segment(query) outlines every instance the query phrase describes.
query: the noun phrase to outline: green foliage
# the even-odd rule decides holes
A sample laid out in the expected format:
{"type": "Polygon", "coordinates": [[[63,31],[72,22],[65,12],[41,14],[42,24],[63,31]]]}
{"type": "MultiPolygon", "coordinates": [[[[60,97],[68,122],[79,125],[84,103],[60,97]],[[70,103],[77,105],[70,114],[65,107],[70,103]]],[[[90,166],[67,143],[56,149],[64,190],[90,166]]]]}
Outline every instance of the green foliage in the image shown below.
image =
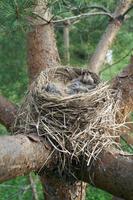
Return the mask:
{"type": "Polygon", "coordinates": [[[88,186],[87,192],[86,195],[86,200],[112,200],[112,195],[111,195],[107,193],[102,191],[102,190],[95,188],[91,186],[88,186]]]}
{"type": "Polygon", "coordinates": [[[31,12],[34,1],[32,0],[1,0],[0,3],[0,21],[1,31],[5,32],[9,31],[8,32],[19,30],[20,31],[24,31],[26,30],[28,26],[28,22],[27,17],[31,15],[31,12]]]}
{"type": "MultiPolygon", "coordinates": [[[[19,103],[26,91],[28,80],[26,66],[27,68],[26,53],[27,49],[26,44],[26,35],[30,27],[28,20],[27,21],[28,16],[32,16],[32,9],[35,3],[34,0],[0,0],[0,92],[14,102],[19,103]]],[[[110,20],[105,16],[92,16],[94,17],[85,18],[70,27],[70,51],[71,59],[70,64],[73,65],[83,66],[88,63],[90,58],[93,53],[100,38],[108,24],[110,20]]],[[[105,65],[107,68],[101,75],[104,80],[108,80],[128,63],[129,56],[123,58],[133,46],[132,40],[133,36],[133,27],[132,23],[133,13],[131,10],[130,17],[125,23],[121,29],[112,47],[113,53],[113,62],[120,60],[117,64],[110,66],[105,65]]],[[[90,12],[89,5],[101,5],[105,7],[110,11],[114,11],[116,4],[115,0],[106,1],[108,0],[49,0],[48,3],[51,8],[54,15],[54,19],[58,19],[71,16],[77,15],[83,12],[90,12]]],[[[0,185],[0,200],[6,200],[10,199],[17,200],[22,200],[32,199],[32,193],[29,187],[25,192],[24,189],[29,183],[27,177],[19,177],[19,178],[9,181],[0,185]]],[[[87,195],[86,200],[111,200],[111,195],[90,186],[87,191],[87,195]]],[[[56,29],[57,43],[62,61],[64,62],[63,26],[57,26],[56,29]]],[[[43,199],[40,182],[36,181],[40,199],[43,199]]],[[[2,126],[0,126],[0,134],[7,134],[6,129],[2,126]]],[[[124,147],[127,149],[124,142],[123,143],[124,147]]]]}
{"type": "MultiPolygon", "coordinates": [[[[102,35],[110,21],[110,19],[106,16],[91,16],[82,19],[76,23],[70,26],[70,51],[71,59],[70,63],[74,65],[84,65],[89,62],[89,60],[93,53],[102,35]]],[[[57,3],[54,7],[54,13],[57,19],[58,18],[62,18],[64,17],[77,15],[81,13],[84,13],[92,11],[96,11],[98,9],[91,9],[90,10],[89,5],[98,5],[96,6],[102,5],[103,8],[104,6],[108,10],[112,12],[115,10],[116,5],[116,1],[112,0],[110,1],[100,0],[91,1],[93,0],[83,1],[73,1],[70,0],[66,1],[62,1],[60,2],[65,2],[65,6],[63,3],[58,3],[61,1],[56,1],[57,3]]],[[[113,61],[114,63],[120,59],[121,58],[123,58],[132,47],[133,43],[132,44],[133,30],[132,21],[133,15],[133,11],[130,11],[130,16],[126,22],[125,20],[125,22],[118,34],[116,40],[115,40],[113,45],[111,48],[113,51],[113,61]]],[[[56,30],[58,42],[59,52],[62,59],[63,60],[64,45],[63,42],[63,32],[62,27],[58,27],[58,25],[56,30]]],[[[116,70],[122,68],[127,61],[127,59],[122,59],[119,63],[114,66],[113,66],[116,70]]],[[[107,70],[109,74],[111,69],[107,70]]]]}
{"type": "MultiPolygon", "coordinates": [[[[19,177],[13,180],[6,182],[2,184],[1,183],[0,190],[0,200],[31,200],[33,199],[33,195],[30,183],[29,176],[24,176],[26,177],[19,177]]],[[[41,191],[42,191],[42,187],[40,183],[39,178],[33,174],[31,175],[33,176],[36,186],[37,186],[38,196],[40,200],[44,199],[43,198],[43,195],[41,191]]]]}
{"type": "Polygon", "coordinates": [[[1,82],[0,92],[14,101],[17,102],[23,97],[27,86],[26,66],[26,39],[24,34],[15,32],[15,33],[10,34],[5,36],[5,35],[0,36],[0,62],[0,84],[1,82]]]}

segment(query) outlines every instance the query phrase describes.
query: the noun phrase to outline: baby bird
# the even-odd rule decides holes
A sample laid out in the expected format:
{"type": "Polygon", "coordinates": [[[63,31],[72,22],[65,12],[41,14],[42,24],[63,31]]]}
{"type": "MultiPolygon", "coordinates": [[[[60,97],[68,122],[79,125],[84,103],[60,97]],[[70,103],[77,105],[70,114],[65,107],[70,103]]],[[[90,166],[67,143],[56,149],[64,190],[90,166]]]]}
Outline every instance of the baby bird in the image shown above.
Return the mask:
{"type": "Polygon", "coordinates": [[[84,72],[79,78],[80,81],[85,84],[89,85],[93,85],[94,84],[94,80],[89,72],[84,72]]]}
{"type": "Polygon", "coordinates": [[[96,85],[92,76],[91,77],[91,73],[87,72],[83,72],[82,75],[81,74],[78,78],[74,79],[68,87],[68,89],[67,93],[71,95],[79,93],[85,93],[92,89],[93,89],[97,86],[96,85]]]}

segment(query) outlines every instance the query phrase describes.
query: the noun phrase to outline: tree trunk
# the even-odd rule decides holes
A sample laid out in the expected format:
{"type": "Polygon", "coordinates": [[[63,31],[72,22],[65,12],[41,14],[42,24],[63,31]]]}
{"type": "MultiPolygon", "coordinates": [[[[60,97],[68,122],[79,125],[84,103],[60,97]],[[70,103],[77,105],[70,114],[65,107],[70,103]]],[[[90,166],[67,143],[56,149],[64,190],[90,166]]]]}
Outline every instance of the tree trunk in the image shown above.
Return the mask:
{"type": "MultiPolygon", "coordinates": [[[[51,16],[49,12],[46,8],[46,1],[39,0],[37,5],[35,9],[35,14],[36,14],[42,17],[35,20],[33,18],[33,25],[34,23],[33,30],[28,35],[28,64],[29,78],[31,83],[40,72],[48,67],[55,67],[60,64],[60,60],[57,48],[52,24],[43,21],[41,18],[45,18],[45,21],[49,21],[51,16]],[[43,11],[46,10],[46,12],[43,11]],[[46,23],[45,25],[43,24],[46,23]]],[[[79,200],[79,196],[80,196],[80,200],[84,200],[85,198],[86,189],[84,186],[82,189],[82,194],[81,191],[81,183],[75,185],[71,188],[61,182],[57,185],[57,180],[48,178],[44,176],[42,177],[41,177],[43,188],[44,186],[44,191],[48,191],[45,194],[45,199],[49,200],[53,199],[53,196],[55,199],[55,194],[58,200],[63,200],[62,197],[64,194],[64,190],[66,195],[64,200],[79,200]],[[54,190],[54,194],[50,192],[54,190]],[[77,192],[78,190],[78,196],[76,196],[77,192]],[[58,189],[61,188],[60,190],[58,189]]],[[[67,39],[67,48],[69,43],[67,39]]]]}
{"type": "Polygon", "coordinates": [[[56,44],[56,40],[55,40],[53,27],[51,23],[49,23],[51,16],[51,15],[46,5],[47,0],[43,1],[44,0],[36,0],[37,2],[36,6],[33,12],[36,16],[36,19],[30,19],[30,20],[32,24],[32,28],[31,32],[28,33],[27,43],[28,51],[28,67],[29,77],[30,81],[33,81],[37,75],[41,72],[41,70],[46,68],[56,66],[58,63],[59,65],[60,60],[56,44]]]}
{"type": "Polygon", "coordinates": [[[56,67],[58,63],[59,66],[59,57],[56,45],[56,42],[53,34],[53,27],[50,23],[49,25],[37,25],[33,27],[33,31],[28,34],[28,63],[29,69],[28,67],[29,77],[30,81],[35,79],[36,76],[40,73],[42,69],[49,67],[56,67]]]}
{"type": "Polygon", "coordinates": [[[98,74],[100,71],[104,62],[106,55],[106,54],[108,50],[111,46],[116,36],[122,25],[122,21],[119,19],[117,18],[122,15],[129,7],[132,2],[132,0],[123,0],[122,2],[121,0],[113,15],[114,16],[114,20],[111,21],[106,29],[104,34],[102,36],[98,45],[97,46],[96,50],[93,55],[89,63],[89,65],[88,67],[94,72],[98,74]]]}
{"type": "Polygon", "coordinates": [[[64,35],[64,55],[65,63],[68,64],[70,63],[70,53],[69,48],[70,48],[69,33],[69,27],[70,29],[69,25],[69,21],[68,21],[64,23],[64,27],[63,31],[64,35]]]}

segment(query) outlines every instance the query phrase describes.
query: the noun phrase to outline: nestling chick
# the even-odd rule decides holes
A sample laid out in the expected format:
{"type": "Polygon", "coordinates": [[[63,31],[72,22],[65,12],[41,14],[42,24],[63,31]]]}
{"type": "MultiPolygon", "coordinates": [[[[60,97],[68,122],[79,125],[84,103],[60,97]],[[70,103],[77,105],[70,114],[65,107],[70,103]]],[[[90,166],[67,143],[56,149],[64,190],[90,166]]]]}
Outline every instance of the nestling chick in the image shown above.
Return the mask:
{"type": "Polygon", "coordinates": [[[78,78],[74,79],[68,87],[68,89],[67,93],[71,95],[78,93],[85,93],[92,89],[94,89],[96,86],[95,80],[93,78],[91,73],[89,72],[84,71],[78,78]]]}
{"type": "Polygon", "coordinates": [[[94,80],[89,72],[84,72],[79,78],[80,81],[85,84],[92,85],[94,84],[94,80]]]}

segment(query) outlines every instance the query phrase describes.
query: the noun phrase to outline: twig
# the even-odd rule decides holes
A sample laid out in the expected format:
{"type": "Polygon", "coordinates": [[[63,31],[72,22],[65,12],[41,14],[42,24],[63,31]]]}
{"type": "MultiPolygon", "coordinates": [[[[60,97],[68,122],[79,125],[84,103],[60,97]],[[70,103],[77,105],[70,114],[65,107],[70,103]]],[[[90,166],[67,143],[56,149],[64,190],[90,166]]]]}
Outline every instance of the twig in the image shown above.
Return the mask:
{"type": "Polygon", "coordinates": [[[102,6],[97,5],[93,5],[91,6],[86,6],[79,9],[80,10],[82,11],[84,9],[96,9],[101,10],[108,13],[110,12],[108,9],[102,6]]]}
{"type": "Polygon", "coordinates": [[[39,18],[44,21],[48,24],[50,22],[38,14],[34,12],[32,12],[33,15],[39,18]]]}
{"type": "Polygon", "coordinates": [[[41,19],[47,23],[43,24],[41,25],[45,25],[51,23],[57,24],[58,23],[62,23],[69,20],[71,23],[75,22],[75,20],[77,21],[79,19],[90,16],[101,15],[105,15],[112,19],[114,19],[112,14],[111,13],[103,12],[87,12],[89,13],[84,13],[77,15],[69,17],[63,18],[64,19],[53,20],[54,16],[53,15],[49,21],[42,17],[38,14],[37,13],[33,13],[35,16],[41,19]]]}
{"type": "Polygon", "coordinates": [[[133,3],[124,13],[122,16],[124,17],[132,8],[133,10],[133,3]]]}
{"type": "Polygon", "coordinates": [[[133,153],[133,147],[129,144],[128,143],[126,139],[122,136],[120,136],[121,138],[127,145],[132,151],[133,153]]]}
{"type": "Polygon", "coordinates": [[[87,12],[89,13],[84,13],[74,16],[63,18],[65,19],[54,20],[53,23],[60,23],[64,22],[68,20],[71,21],[77,19],[86,17],[90,16],[101,15],[105,15],[111,18],[112,20],[113,18],[112,14],[105,12],[87,12]]]}
{"type": "Polygon", "coordinates": [[[37,195],[36,185],[34,181],[31,173],[30,172],[29,177],[30,184],[32,191],[33,199],[35,200],[39,200],[38,193],[37,195]]]}
{"type": "Polygon", "coordinates": [[[105,12],[110,12],[108,9],[103,6],[99,5],[92,5],[88,6],[88,5],[76,8],[72,8],[64,1],[63,0],[64,5],[70,9],[72,10],[70,11],[78,11],[76,10],[82,11],[88,9],[94,9],[92,8],[97,9],[104,11],[105,12]]]}
{"type": "Polygon", "coordinates": [[[121,58],[112,64],[108,66],[101,70],[99,74],[100,74],[106,70],[119,63],[123,60],[130,55],[133,50],[133,48],[131,48],[127,54],[126,54],[121,58]]]}

